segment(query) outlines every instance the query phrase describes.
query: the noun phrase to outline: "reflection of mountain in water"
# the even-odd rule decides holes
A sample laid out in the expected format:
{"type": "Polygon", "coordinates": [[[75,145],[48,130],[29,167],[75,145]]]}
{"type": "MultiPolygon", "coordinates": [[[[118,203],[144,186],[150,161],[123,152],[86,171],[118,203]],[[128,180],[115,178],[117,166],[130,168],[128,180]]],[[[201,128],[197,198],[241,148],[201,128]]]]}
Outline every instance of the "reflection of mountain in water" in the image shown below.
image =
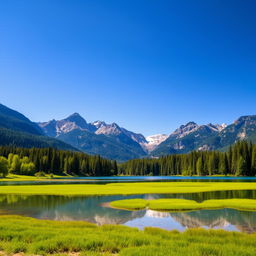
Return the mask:
{"type": "Polygon", "coordinates": [[[194,211],[192,216],[190,212],[183,213],[185,212],[176,213],[171,213],[170,215],[178,222],[183,226],[187,228],[195,228],[205,226],[210,228],[214,228],[218,227],[219,228],[223,228],[229,225],[229,224],[226,219],[222,216],[218,215],[214,217],[213,218],[212,213],[206,213],[206,215],[201,213],[200,211],[196,211],[195,213],[194,211]]]}
{"type": "Polygon", "coordinates": [[[123,196],[118,195],[114,196],[90,196],[86,197],[52,196],[28,196],[6,195],[0,195],[0,212],[3,214],[15,214],[28,216],[40,219],[67,220],[81,220],[99,224],[124,224],[129,221],[137,219],[141,223],[149,223],[149,217],[152,223],[156,217],[161,223],[161,227],[171,227],[170,218],[177,223],[180,223],[183,227],[192,228],[198,227],[221,228],[227,228],[231,225],[235,226],[240,231],[249,233],[256,232],[256,212],[251,212],[239,211],[230,209],[212,210],[205,210],[190,212],[179,212],[173,213],[159,212],[148,210],[132,212],[108,208],[101,205],[111,201],[130,198],[142,198],[151,199],[176,197],[196,200],[199,201],[212,198],[231,198],[235,196],[238,198],[255,198],[255,191],[239,191],[231,192],[216,192],[192,194],[166,195],[145,195],[123,196]]]}
{"type": "Polygon", "coordinates": [[[166,212],[162,212],[150,210],[147,210],[145,216],[149,217],[158,218],[165,218],[170,216],[170,213],[166,212]]]}
{"type": "Polygon", "coordinates": [[[251,233],[256,232],[256,213],[253,212],[239,211],[231,209],[223,209],[219,210],[204,210],[191,212],[175,213],[170,213],[171,217],[172,217],[178,222],[182,225],[188,228],[193,228],[205,226],[211,228],[219,228],[224,229],[227,225],[232,225],[236,226],[236,228],[242,232],[251,233]]]}

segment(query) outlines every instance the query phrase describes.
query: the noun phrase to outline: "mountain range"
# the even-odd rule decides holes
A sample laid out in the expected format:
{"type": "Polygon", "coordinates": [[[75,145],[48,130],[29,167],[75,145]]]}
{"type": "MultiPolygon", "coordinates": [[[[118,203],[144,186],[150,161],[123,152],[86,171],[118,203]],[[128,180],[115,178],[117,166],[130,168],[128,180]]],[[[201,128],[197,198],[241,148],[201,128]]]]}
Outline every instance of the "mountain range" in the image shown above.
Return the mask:
{"type": "Polygon", "coordinates": [[[52,120],[45,122],[34,123],[20,113],[5,106],[0,104],[0,145],[11,145],[23,147],[53,147],[68,150],[75,150],[85,152],[89,154],[98,154],[104,157],[121,161],[125,161],[136,158],[149,157],[158,157],[162,155],[173,154],[187,153],[193,150],[219,150],[223,151],[227,150],[229,146],[240,140],[249,140],[256,143],[256,115],[247,116],[243,116],[239,118],[233,123],[229,125],[223,124],[222,125],[216,124],[199,125],[194,122],[190,122],[181,126],[169,135],[161,134],[145,137],[141,134],[132,132],[120,126],[116,123],[108,124],[103,121],[97,121],[89,123],[81,116],[77,112],[61,120],[52,120]]]}
{"type": "Polygon", "coordinates": [[[252,115],[250,116],[243,116],[238,119],[233,123],[229,125],[224,124],[222,125],[215,125],[211,124],[205,125],[199,125],[193,122],[190,122],[182,126],[169,135],[169,137],[155,148],[151,153],[152,156],[157,156],[161,155],[174,154],[187,153],[193,150],[203,151],[204,150],[216,150],[223,151],[227,150],[229,146],[235,143],[240,140],[247,140],[256,143],[256,115],[252,115]]]}
{"type": "Polygon", "coordinates": [[[108,124],[102,121],[96,121],[88,124],[85,119],[81,117],[77,112],[64,119],[60,120],[53,120],[46,122],[38,123],[38,126],[41,128],[45,135],[53,137],[70,144],[82,151],[91,154],[99,154],[107,158],[121,161],[125,161],[131,159],[143,157],[147,155],[146,150],[144,146],[147,142],[144,136],[127,130],[114,123],[108,124]]]}

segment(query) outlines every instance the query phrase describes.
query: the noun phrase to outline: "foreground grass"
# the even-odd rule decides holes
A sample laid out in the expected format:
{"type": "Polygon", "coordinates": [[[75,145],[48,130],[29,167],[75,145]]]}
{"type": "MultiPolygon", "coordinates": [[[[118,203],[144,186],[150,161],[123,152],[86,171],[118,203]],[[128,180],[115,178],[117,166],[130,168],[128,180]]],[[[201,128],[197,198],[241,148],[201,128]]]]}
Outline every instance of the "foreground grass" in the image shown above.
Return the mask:
{"type": "Polygon", "coordinates": [[[29,255],[45,255],[49,254],[68,255],[74,255],[74,253],[84,255],[102,255],[139,256],[164,256],[168,255],[175,256],[239,256],[243,255],[250,256],[254,256],[256,249],[256,234],[244,234],[236,232],[230,232],[218,230],[206,230],[200,229],[188,230],[184,233],[180,233],[176,231],[167,231],[155,228],[147,228],[143,231],[133,228],[122,226],[110,225],[98,226],[83,222],[65,222],[42,220],[16,216],[1,216],[0,221],[0,250],[6,254],[23,253],[29,255]]]}
{"type": "Polygon", "coordinates": [[[110,205],[115,208],[130,210],[141,210],[147,208],[152,210],[165,211],[188,211],[195,210],[212,209],[229,208],[241,210],[247,210],[256,211],[256,200],[250,199],[233,199],[211,200],[207,200],[200,203],[193,200],[179,199],[159,199],[155,200],[133,199],[129,199],[125,200],[120,200],[111,202],[110,205]]]}
{"type": "Polygon", "coordinates": [[[121,194],[125,195],[138,194],[145,194],[156,193],[160,194],[175,193],[192,193],[214,191],[237,190],[256,190],[256,183],[250,182],[189,182],[150,182],[146,183],[140,182],[142,183],[121,183],[99,184],[101,185],[93,184],[69,184],[47,185],[21,185],[17,186],[13,185],[3,186],[0,187],[0,194],[39,195],[114,195],[121,194]]]}

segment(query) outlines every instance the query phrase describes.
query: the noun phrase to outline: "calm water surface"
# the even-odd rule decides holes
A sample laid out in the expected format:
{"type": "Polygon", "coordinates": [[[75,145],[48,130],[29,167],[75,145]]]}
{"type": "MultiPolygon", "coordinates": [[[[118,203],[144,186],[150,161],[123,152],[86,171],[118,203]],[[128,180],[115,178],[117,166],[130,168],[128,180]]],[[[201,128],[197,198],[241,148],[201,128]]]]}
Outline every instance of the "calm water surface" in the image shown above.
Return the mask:
{"type": "Polygon", "coordinates": [[[170,181],[175,182],[183,182],[187,181],[194,182],[256,182],[256,177],[235,177],[229,176],[225,177],[193,176],[137,176],[118,176],[114,177],[67,177],[51,179],[42,181],[38,180],[26,181],[4,181],[4,182],[0,180],[0,185],[22,185],[27,184],[25,185],[33,184],[31,185],[52,184],[102,184],[122,182],[166,182],[170,181]]]}
{"type": "Polygon", "coordinates": [[[40,219],[65,220],[81,220],[95,223],[99,225],[106,224],[123,224],[128,226],[137,227],[141,229],[148,226],[159,227],[169,230],[176,229],[182,231],[187,228],[198,227],[221,229],[230,230],[235,230],[249,233],[256,232],[256,212],[239,211],[230,209],[196,211],[190,212],[178,212],[174,213],[158,212],[149,210],[137,211],[128,211],[113,209],[105,206],[109,201],[131,198],[143,198],[147,199],[168,198],[179,198],[192,199],[200,202],[207,199],[242,198],[252,198],[256,199],[256,191],[220,191],[218,192],[209,192],[189,194],[169,194],[164,195],[154,194],[142,195],[122,196],[118,195],[112,196],[89,196],[85,197],[77,196],[28,196],[6,195],[0,195],[0,214],[15,214],[28,216],[40,219]]]}

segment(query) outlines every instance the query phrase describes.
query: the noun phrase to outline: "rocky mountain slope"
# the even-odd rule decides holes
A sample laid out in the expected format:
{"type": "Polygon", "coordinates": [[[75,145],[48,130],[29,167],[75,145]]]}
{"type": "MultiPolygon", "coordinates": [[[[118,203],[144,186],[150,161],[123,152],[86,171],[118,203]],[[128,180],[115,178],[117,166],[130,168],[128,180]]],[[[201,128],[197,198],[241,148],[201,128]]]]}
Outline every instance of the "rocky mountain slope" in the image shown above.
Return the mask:
{"type": "Polygon", "coordinates": [[[242,116],[231,125],[221,124],[223,125],[215,124],[199,125],[194,122],[190,122],[181,126],[169,135],[160,134],[149,136],[146,139],[142,134],[138,134],[127,130],[121,127],[117,123],[107,124],[102,121],[98,121],[91,123],[87,123],[79,114],[75,113],[67,118],[59,121],[53,120],[49,122],[39,124],[46,134],[60,139],[88,153],[95,154],[100,154],[106,157],[123,161],[135,158],[146,157],[158,157],[162,155],[173,154],[187,153],[193,150],[226,150],[228,146],[234,144],[236,141],[246,139],[256,142],[256,116],[242,116]]]}
{"type": "Polygon", "coordinates": [[[108,124],[102,121],[96,121],[91,123],[87,123],[86,120],[77,113],[75,113],[64,119],[60,120],[52,120],[48,122],[38,123],[38,124],[47,136],[55,137],[87,153],[94,154],[99,154],[105,157],[121,161],[125,161],[131,159],[146,156],[147,153],[143,145],[147,143],[146,139],[142,134],[138,134],[127,130],[121,127],[117,123],[108,124]]]}
{"type": "Polygon", "coordinates": [[[231,145],[240,140],[246,139],[256,143],[256,116],[243,116],[230,125],[215,125],[211,124],[205,125],[199,125],[193,122],[190,122],[185,125],[183,125],[172,133],[167,139],[156,147],[156,149],[151,152],[151,156],[157,156],[171,154],[183,153],[187,153],[193,150],[225,150],[231,145]]]}

